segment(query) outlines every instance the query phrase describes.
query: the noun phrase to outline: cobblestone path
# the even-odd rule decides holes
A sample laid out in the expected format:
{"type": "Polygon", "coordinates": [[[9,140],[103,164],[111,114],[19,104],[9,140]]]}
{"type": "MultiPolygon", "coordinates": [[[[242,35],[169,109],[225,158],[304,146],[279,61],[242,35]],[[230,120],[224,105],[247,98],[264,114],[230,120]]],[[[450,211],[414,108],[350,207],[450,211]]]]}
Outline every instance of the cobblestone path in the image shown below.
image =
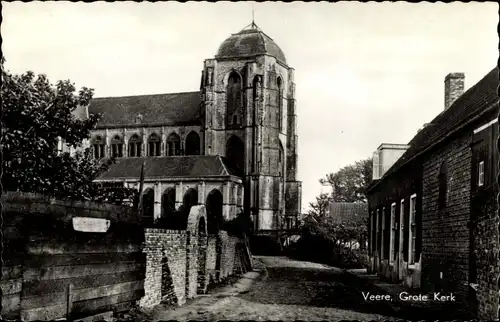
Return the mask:
{"type": "Polygon", "coordinates": [[[266,266],[266,273],[262,277],[257,273],[253,272],[240,282],[217,292],[200,297],[182,307],[175,308],[158,306],[151,313],[151,320],[268,320],[310,320],[326,320],[333,321],[348,320],[371,321],[395,321],[393,309],[389,305],[378,302],[368,302],[364,300],[362,292],[376,292],[373,286],[358,279],[338,269],[315,263],[295,261],[284,257],[260,257],[259,260],[266,266]]]}

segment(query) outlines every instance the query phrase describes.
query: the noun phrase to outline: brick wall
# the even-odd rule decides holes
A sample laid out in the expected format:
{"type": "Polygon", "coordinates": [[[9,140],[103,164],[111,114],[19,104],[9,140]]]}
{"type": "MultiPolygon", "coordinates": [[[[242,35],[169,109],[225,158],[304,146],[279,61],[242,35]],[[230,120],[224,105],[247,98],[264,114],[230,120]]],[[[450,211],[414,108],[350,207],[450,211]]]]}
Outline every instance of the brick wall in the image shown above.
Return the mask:
{"type": "Polygon", "coordinates": [[[217,235],[209,235],[208,237],[207,250],[207,271],[209,283],[215,283],[217,277],[216,272],[217,249],[217,235]]]}
{"type": "Polygon", "coordinates": [[[422,207],[423,217],[422,254],[424,259],[422,269],[423,287],[432,291],[438,289],[449,292],[456,292],[458,300],[466,300],[469,287],[468,283],[469,261],[469,232],[468,223],[470,218],[471,162],[472,153],[470,148],[471,134],[466,134],[435,151],[427,157],[423,167],[423,196],[422,207]],[[440,210],[438,205],[439,195],[439,181],[438,176],[443,162],[446,162],[447,170],[447,186],[446,207],[440,210]]]}
{"type": "Polygon", "coordinates": [[[217,235],[201,236],[193,236],[191,231],[148,228],[145,231],[145,242],[144,251],[146,255],[146,275],[144,287],[145,295],[140,301],[140,305],[144,307],[151,307],[162,302],[183,305],[187,299],[193,298],[198,294],[204,294],[210,283],[217,283],[238,272],[234,263],[242,263],[243,259],[236,256],[236,247],[243,242],[237,237],[228,235],[226,231],[220,231],[217,235]],[[219,257],[220,263],[220,269],[217,264],[219,257]]]}
{"type": "Polygon", "coordinates": [[[158,304],[163,300],[167,303],[181,305],[185,303],[186,299],[185,278],[186,280],[186,260],[187,232],[183,230],[172,230],[149,228],[145,228],[145,240],[144,251],[146,254],[146,262],[145,295],[140,301],[140,305],[144,307],[149,307],[158,304]],[[162,268],[168,268],[170,272],[170,276],[165,275],[162,268]],[[169,284],[171,285],[168,289],[164,286],[169,284]],[[167,277],[167,281],[163,280],[167,277]],[[167,282],[171,279],[171,283],[167,282]]]}

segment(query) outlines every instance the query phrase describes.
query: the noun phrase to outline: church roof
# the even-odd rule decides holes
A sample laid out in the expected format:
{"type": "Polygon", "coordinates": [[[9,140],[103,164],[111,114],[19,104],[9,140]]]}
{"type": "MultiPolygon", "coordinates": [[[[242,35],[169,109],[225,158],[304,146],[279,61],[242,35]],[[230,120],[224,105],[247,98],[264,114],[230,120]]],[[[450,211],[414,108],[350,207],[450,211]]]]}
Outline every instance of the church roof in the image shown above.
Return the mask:
{"type": "Polygon", "coordinates": [[[199,118],[201,99],[199,91],[195,92],[174,93],[116,97],[94,98],[91,102],[88,108],[88,114],[102,113],[102,116],[97,126],[98,128],[115,127],[119,127],[136,124],[147,125],[196,125],[201,124],[199,118]]]}
{"type": "Polygon", "coordinates": [[[251,57],[257,55],[267,55],[275,57],[279,61],[284,64],[286,64],[286,59],[283,52],[273,39],[268,36],[253,23],[249,29],[245,29],[235,34],[233,34],[222,43],[215,57],[218,58],[234,58],[251,57]]]}
{"type": "Polygon", "coordinates": [[[195,156],[177,156],[149,157],[119,158],[115,164],[111,165],[110,169],[97,178],[97,180],[130,179],[139,179],[143,162],[145,162],[144,173],[146,179],[151,178],[183,178],[190,177],[194,178],[201,177],[224,177],[234,175],[230,168],[226,166],[223,158],[217,155],[213,156],[205,155],[199,155],[195,156]]]}

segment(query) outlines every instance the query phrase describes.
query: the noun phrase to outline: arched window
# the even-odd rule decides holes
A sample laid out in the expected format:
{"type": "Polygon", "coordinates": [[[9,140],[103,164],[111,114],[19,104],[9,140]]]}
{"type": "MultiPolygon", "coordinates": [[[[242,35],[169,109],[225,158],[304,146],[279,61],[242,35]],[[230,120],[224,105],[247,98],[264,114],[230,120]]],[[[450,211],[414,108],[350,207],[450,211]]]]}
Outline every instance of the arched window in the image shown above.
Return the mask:
{"type": "Polygon", "coordinates": [[[167,138],[167,156],[177,156],[181,154],[180,143],[180,138],[177,134],[173,133],[171,133],[167,138]]]}
{"type": "Polygon", "coordinates": [[[235,170],[237,175],[243,176],[244,174],[245,157],[245,153],[244,149],[245,147],[243,142],[238,136],[233,135],[229,139],[226,144],[226,156],[231,166],[235,170]]]}
{"type": "Polygon", "coordinates": [[[150,135],[148,141],[148,155],[151,156],[160,156],[160,146],[161,140],[159,136],[156,134],[154,133],[150,135]]]}
{"type": "Polygon", "coordinates": [[[105,157],[105,142],[102,138],[101,136],[96,136],[93,141],[94,156],[97,160],[98,159],[105,157]]]}
{"type": "Polygon", "coordinates": [[[285,172],[285,167],[284,169],[285,162],[283,145],[282,144],[280,140],[279,144],[278,161],[279,175],[281,179],[282,176],[285,172]]]}
{"type": "Polygon", "coordinates": [[[283,91],[282,80],[279,76],[277,79],[277,111],[277,116],[278,128],[281,132],[282,128],[283,119],[282,115],[283,111],[283,105],[282,107],[283,101],[283,91]]]}
{"type": "Polygon", "coordinates": [[[447,167],[446,162],[443,162],[440,168],[439,174],[438,177],[439,185],[439,189],[438,206],[440,210],[446,208],[448,183],[448,178],[447,167]]]}
{"type": "Polygon", "coordinates": [[[122,138],[118,135],[115,135],[111,141],[111,151],[112,157],[123,157],[123,142],[122,138]]]}
{"type": "Polygon", "coordinates": [[[128,156],[131,157],[141,157],[142,147],[142,141],[138,135],[136,134],[135,134],[129,139],[128,148],[128,156]]]}
{"type": "Polygon", "coordinates": [[[173,214],[175,210],[175,201],[176,203],[175,189],[173,188],[169,188],[167,189],[166,189],[162,196],[162,217],[167,217],[173,214]]]}
{"type": "Polygon", "coordinates": [[[194,131],[193,131],[188,134],[186,138],[185,149],[185,154],[188,155],[200,155],[200,145],[201,141],[199,135],[194,131]]]}
{"type": "Polygon", "coordinates": [[[233,71],[228,78],[228,82],[226,92],[226,118],[228,126],[238,126],[240,122],[237,115],[234,119],[234,116],[239,114],[242,106],[243,94],[242,89],[242,80],[239,74],[233,71]]]}

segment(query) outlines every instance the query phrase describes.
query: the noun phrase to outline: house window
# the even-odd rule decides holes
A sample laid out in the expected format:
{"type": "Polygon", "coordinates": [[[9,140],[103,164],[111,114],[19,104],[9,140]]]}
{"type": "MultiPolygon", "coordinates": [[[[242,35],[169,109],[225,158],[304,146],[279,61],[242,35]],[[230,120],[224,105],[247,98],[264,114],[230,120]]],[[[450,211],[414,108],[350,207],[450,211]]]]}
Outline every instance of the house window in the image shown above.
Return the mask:
{"type": "Polygon", "coordinates": [[[415,258],[416,258],[415,254],[416,238],[416,195],[412,195],[410,199],[410,215],[409,222],[410,226],[409,233],[409,242],[410,240],[409,246],[408,257],[409,255],[408,262],[411,265],[415,263],[415,258]]]}
{"type": "Polygon", "coordinates": [[[377,253],[378,255],[379,247],[379,214],[379,210],[377,209],[374,214],[375,216],[375,250],[377,253]]]}
{"type": "Polygon", "coordinates": [[[396,241],[395,237],[396,233],[396,228],[397,230],[395,217],[396,215],[396,203],[391,204],[391,212],[390,241],[390,264],[392,265],[396,257],[396,251],[397,249],[395,241],[396,241]]]}
{"type": "Polygon", "coordinates": [[[484,161],[480,161],[478,167],[478,186],[480,187],[484,185],[484,161]]]}
{"type": "Polygon", "coordinates": [[[403,198],[400,203],[400,208],[399,235],[399,255],[401,259],[403,255],[402,253],[403,251],[404,226],[405,226],[404,219],[405,210],[404,205],[405,207],[405,202],[403,198]]]}
{"type": "Polygon", "coordinates": [[[111,149],[112,157],[123,157],[123,142],[119,135],[115,135],[117,136],[114,136],[111,142],[111,149]]]}
{"type": "Polygon", "coordinates": [[[443,162],[441,166],[438,178],[439,184],[439,194],[438,205],[439,209],[443,209],[446,208],[447,190],[447,184],[448,178],[447,171],[447,167],[445,162],[443,162]]]}
{"type": "Polygon", "coordinates": [[[128,146],[128,153],[129,157],[141,157],[142,147],[142,142],[140,138],[137,134],[135,134],[130,138],[128,146]]]}
{"type": "Polygon", "coordinates": [[[154,134],[151,134],[148,140],[148,155],[151,156],[160,156],[160,145],[161,141],[159,136],[157,134],[153,133],[154,134]]]}
{"type": "Polygon", "coordinates": [[[93,141],[94,156],[97,160],[98,159],[105,157],[105,151],[104,146],[105,148],[105,143],[101,136],[97,136],[93,141]]]}
{"type": "Polygon", "coordinates": [[[382,224],[381,243],[381,257],[382,259],[386,259],[385,246],[386,228],[386,224],[385,207],[382,208],[382,213],[381,217],[382,219],[381,226],[382,224]]]}

